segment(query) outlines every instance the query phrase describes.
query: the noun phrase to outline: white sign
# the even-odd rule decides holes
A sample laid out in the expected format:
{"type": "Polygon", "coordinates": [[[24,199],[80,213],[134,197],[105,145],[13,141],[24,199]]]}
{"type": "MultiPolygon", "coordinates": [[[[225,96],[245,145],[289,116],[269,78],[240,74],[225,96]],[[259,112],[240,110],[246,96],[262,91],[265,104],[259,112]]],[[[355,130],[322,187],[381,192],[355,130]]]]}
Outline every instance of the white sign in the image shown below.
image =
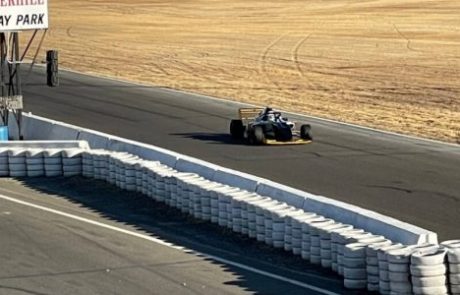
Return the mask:
{"type": "Polygon", "coordinates": [[[44,29],[48,29],[48,0],[0,0],[0,32],[9,31],[16,31],[27,30],[44,29]]]}
{"type": "Polygon", "coordinates": [[[23,96],[21,95],[13,95],[15,96],[0,97],[0,106],[7,109],[15,110],[19,109],[23,109],[23,96]]]}

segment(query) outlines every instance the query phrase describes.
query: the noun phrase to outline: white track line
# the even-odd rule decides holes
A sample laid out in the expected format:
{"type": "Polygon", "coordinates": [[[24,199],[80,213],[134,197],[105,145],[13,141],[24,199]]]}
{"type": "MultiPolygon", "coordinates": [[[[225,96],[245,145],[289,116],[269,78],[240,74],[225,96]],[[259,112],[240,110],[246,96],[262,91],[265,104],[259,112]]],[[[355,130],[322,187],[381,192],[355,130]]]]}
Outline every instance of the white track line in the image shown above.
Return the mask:
{"type": "Polygon", "coordinates": [[[212,255],[191,250],[164,241],[160,239],[128,230],[89,219],[78,216],[53,209],[28,202],[0,194],[0,199],[26,206],[71,219],[97,226],[117,232],[149,241],[174,249],[182,251],[187,253],[191,253],[209,258],[213,260],[264,276],[291,284],[300,287],[314,291],[322,294],[331,295],[341,295],[336,293],[317,287],[298,281],[274,274],[261,270],[236,262],[212,255]]]}

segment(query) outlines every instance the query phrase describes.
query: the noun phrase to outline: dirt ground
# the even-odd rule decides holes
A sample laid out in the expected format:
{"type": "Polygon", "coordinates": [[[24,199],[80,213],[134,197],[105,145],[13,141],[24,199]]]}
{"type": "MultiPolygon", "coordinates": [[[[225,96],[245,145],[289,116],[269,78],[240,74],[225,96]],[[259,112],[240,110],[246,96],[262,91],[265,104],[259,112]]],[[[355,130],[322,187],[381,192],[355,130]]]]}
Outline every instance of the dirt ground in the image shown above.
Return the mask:
{"type": "Polygon", "coordinates": [[[91,0],[84,1],[60,0],[50,2],[50,29],[44,45],[45,49],[54,48],[60,50],[60,66],[71,69],[178,89],[262,105],[269,105],[287,110],[408,134],[460,143],[460,0],[380,0],[376,1],[348,0],[175,0],[119,0],[115,1],[91,0]]]}

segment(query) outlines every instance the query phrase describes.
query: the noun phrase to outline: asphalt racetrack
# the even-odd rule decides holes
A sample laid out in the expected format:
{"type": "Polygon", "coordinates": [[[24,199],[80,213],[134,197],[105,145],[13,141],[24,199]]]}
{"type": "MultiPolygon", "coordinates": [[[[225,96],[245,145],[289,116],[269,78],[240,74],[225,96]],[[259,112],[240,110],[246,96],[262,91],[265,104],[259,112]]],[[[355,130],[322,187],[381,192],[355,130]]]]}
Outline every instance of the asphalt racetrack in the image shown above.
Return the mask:
{"type": "Polygon", "coordinates": [[[164,205],[156,203],[141,195],[122,191],[106,183],[77,177],[46,179],[37,178],[15,179],[0,178],[0,295],[99,294],[103,295],[144,294],[302,294],[322,295],[361,294],[344,290],[342,286],[342,279],[329,271],[313,266],[294,256],[223,229],[209,223],[196,221],[164,205]]]}
{"type": "Polygon", "coordinates": [[[364,207],[437,232],[441,241],[460,237],[460,146],[450,145],[398,136],[306,117],[288,115],[290,120],[307,122],[312,125],[314,140],[313,144],[298,146],[249,146],[233,141],[228,134],[229,121],[237,115],[237,108],[241,105],[161,88],[143,86],[60,71],[60,87],[50,88],[45,85],[44,68],[38,67],[32,73],[24,86],[25,110],[34,114],[166,148],[220,165],[253,174],[307,191],[364,207]]]}

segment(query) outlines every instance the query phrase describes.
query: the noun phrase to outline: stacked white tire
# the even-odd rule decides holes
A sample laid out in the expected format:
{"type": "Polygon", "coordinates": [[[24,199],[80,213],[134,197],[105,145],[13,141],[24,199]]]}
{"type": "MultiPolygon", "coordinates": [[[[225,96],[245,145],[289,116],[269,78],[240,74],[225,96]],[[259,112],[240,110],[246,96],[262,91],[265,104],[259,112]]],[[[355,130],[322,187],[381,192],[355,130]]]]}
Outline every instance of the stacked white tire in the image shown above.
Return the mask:
{"type": "MultiPolygon", "coordinates": [[[[292,229],[293,219],[297,217],[301,216],[306,213],[302,210],[300,209],[296,209],[287,215],[286,216],[285,220],[284,239],[284,247],[283,245],[284,250],[288,252],[292,252],[292,229]]],[[[301,244],[301,252],[303,248],[301,244]]],[[[304,232],[301,228],[302,234],[304,232]]],[[[308,243],[309,241],[309,235],[308,237],[308,243]]],[[[309,248],[311,246],[308,246],[308,250],[309,248]]],[[[309,252],[308,254],[308,259],[309,257],[309,252]]],[[[304,258],[302,254],[302,258],[304,258]]],[[[302,240],[303,242],[303,237],[302,240]]]]}
{"type": "Polygon", "coordinates": [[[332,235],[333,232],[342,232],[347,231],[353,229],[353,226],[340,223],[335,223],[330,225],[318,228],[320,235],[321,257],[321,266],[325,268],[336,270],[337,268],[337,246],[333,250],[332,235]],[[335,267],[332,266],[335,262],[335,267]]]}
{"type": "Polygon", "coordinates": [[[8,155],[8,150],[6,149],[1,149],[0,147],[0,177],[9,176],[9,172],[8,155]]]}
{"type": "Polygon", "coordinates": [[[448,279],[450,294],[455,295],[460,295],[460,240],[453,240],[447,241],[440,243],[447,249],[448,271],[448,279]]]}
{"type": "MultiPolygon", "coordinates": [[[[321,244],[321,240],[320,229],[321,228],[335,224],[334,220],[330,219],[324,219],[322,220],[313,220],[310,222],[306,222],[308,225],[309,234],[310,238],[310,256],[309,260],[311,264],[317,265],[321,265],[322,256],[321,254],[322,250],[322,246],[328,249],[324,248],[324,251],[328,251],[330,254],[330,241],[326,241],[326,243],[321,244]]],[[[324,257],[326,255],[323,253],[324,257]]],[[[330,262],[330,259],[327,260],[330,262]]]]}
{"type": "Polygon", "coordinates": [[[367,244],[363,243],[352,243],[346,245],[343,250],[343,264],[344,286],[350,289],[365,289],[367,286],[366,256],[367,244]]]}
{"type": "Polygon", "coordinates": [[[62,151],[62,164],[63,176],[65,177],[69,177],[81,175],[82,169],[82,152],[84,152],[80,149],[67,149],[62,151]]]}
{"type": "Polygon", "coordinates": [[[423,250],[414,252],[411,257],[410,272],[411,272],[412,290],[415,295],[438,295],[447,294],[448,290],[447,286],[446,273],[447,268],[445,264],[446,253],[446,249],[439,247],[435,249],[423,250]]]}
{"type": "Polygon", "coordinates": [[[41,177],[45,175],[43,149],[29,149],[26,153],[26,162],[27,176],[30,177],[41,177]]]}
{"type": "Polygon", "coordinates": [[[8,161],[9,173],[11,177],[25,177],[27,176],[26,155],[26,150],[20,149],[15,149],[13,150],[9,150],[8,155],[8,161]]]}
{"type": "MultiPolygon", "coordinates": [[[[352,228],[346,228],[342,229],[336,229],[331,232],[331,257],[332,263],[331,267],[334,272],[339,273],[339,264],[342,264],[343,256],[343,248],[345,244],[345,236],[350,235],[356,234],[360,234],[364,233],[364,230],[352,228]]],[[[341,265],[341,270],[340,275],[343,275],[343,265],[341,265]]]]}
{"type": "Polygon", "coordinates": [[[378,292],[380,288],[379,284],[380,284],[379,262],[378,255],[378,250],[384,247],[388,247],[392,244],[390,240],[386,240],[369,245],[366,250],[366,260],[367,282],[367,290],[373,292],[378,292]]]}
{"type": "Polygon", "coordinates": [[[412,287],[410,277],[410,257],[413,250],[410,248],[403,248],[401,249],[389,251],[387,255],[388,265],[388,272],[390,287],[391,294],[412,294],[412,287]]]}
{"type": "Polygon", "coordinates": [[[391,293],[389,274],[388,262],[387,255],[389,251],[397,250],[405,248],[406,247],[401,244],[396,244],[392,245],[379,248],[377,252],[378,261],[379,269],[379,290],[380,294],[387,295],[391,293]]]}
{"type": "Polygon", "coordinates": [[[82,153],[82,176],[89,178],[94,178],[94,161],[93,154],[90,149],[82,153]]]}
{"type": "Polygon", "coordinates": [[[408,246],[400,249],[388,251],[387,255],[388,265],[388,273],[390,285],[390,290],[391,294],[412,294],[411,269],[410,271],[411,261],[411,257],[413,253],[423,252],[430,251],[437,248],[437,245],[427,244],[423,244],[416,246],[408,246]]]}
{"type": "Polygon", "coordinates": [[[49,149],[45,150],[43,155],[44,159],[45,177],[55,177],[62,176],[63,172],[62,167],[62,161],[61,150],[59,149],[49,149]]]}
{"type": "MultiPolygon", "coordinates": [[[[334,236],[337,243],[337,252],[338,274],[344,277],[344,267],[345,269],[344,260],[344,254],[345,246],[349,244],[355,243],[359,241],[359,239],[374,237],[371,233],[368,233],[358,229],[359,230],[353,230],[347,231],[334,236]]],[[[365,256],[364,259],[365,261],[365,256]]]]}
{"type": "Polygon", "coordinates": [[[311,252],[310,223],[317,220],[325,220],[326,218],[322,216],[317,215],[314,213],[306,213],[299,215],[295,211],[287,218],[291,219],[290,224],[291,229],[289,233],[286,229],[285,236],[285,249],[290,247],[293,254],[297,255],[301,255],[302,258],[310,262],[311,252]],[[290,245],[286,245],[286,243],[290,243],[290,245]]]}

